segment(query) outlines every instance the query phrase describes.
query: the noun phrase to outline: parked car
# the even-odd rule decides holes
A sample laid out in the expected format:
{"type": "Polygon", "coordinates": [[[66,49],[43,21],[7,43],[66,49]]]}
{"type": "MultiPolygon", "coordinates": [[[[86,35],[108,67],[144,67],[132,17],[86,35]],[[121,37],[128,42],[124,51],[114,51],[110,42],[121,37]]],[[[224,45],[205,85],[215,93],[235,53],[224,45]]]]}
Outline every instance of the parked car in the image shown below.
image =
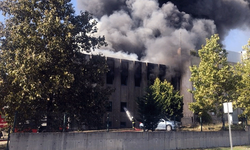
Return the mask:
{"type": "MultiPolygon", "coordinates": [[[[164,118],[160,119],[158,123],[156,128],[154,129],[157,130],[164,130],[168,131],[175,130],[179,128],[181,128],[182,123],[177,121],[173,121],[167,118],[163,119],[164,118]]],[[[141,123],[140,122],[139,127],[142,128],[144,127],[143,123],[141,123]]]]}

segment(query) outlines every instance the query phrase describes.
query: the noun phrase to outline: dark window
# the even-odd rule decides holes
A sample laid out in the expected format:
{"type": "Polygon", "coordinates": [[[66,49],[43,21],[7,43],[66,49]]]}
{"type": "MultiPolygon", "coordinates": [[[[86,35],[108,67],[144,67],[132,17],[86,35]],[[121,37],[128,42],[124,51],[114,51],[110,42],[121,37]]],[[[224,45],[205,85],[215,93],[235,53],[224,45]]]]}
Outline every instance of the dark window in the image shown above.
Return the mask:
{"type": "Polygon", "coordinates": [[[127,85],[128,73],[128,61],[124,60],[122,60],[121,63],[121,85],[127,85]]]}
{"type": "Polygon", "coordinates": [[[121,103],[120,107],[121,105],[120,110],[121,112],[125,112],[124,107],[126,108],[127,106],[127,102],[121,102],[121,103]]]}
{"type": "Polygon", "coordinates": [[[112,58],[107,58],[107,63],[109,71],[107,72],[106,77],[106,83],[109,84],[113,84],[114,76],[114,66],[115,68],[114,63],[114,59],[112,58]]]}
{"type": "Polygon", "coordinates": [[[109,127],[112,127],[112,121],[109,121],[109,127]]]}
{"type": "Polygon", "coordinates": [[[108,104],[107,108],[107,112],[112,112],[112,104],[111,100],[108,104]]]}
{"type": "Polygon", "coordinates": [[[180,77],[173,77],[171,80],[171,84],[173,85],[174,89],[175,90],[179,91],[180,89],[180,77]]]}
{"type": "Polygon", "coordinates": [[[141,82],[142,78],[142,74],[141,71],[142,73],[141,68],[142,70],[141,66],[141,62],[135,62],[135,67],[134,82],[136,87],[140,87],[141,82]]]}
{"type": "Polygon", "coordinates": [[[147,74],[148,84],[151,85],[153,84],[156,77],[156,74],[154,70],[155,68],[155,64],[148,63],[147,66],[147,74]]]}
{"type": "Polygon", "coordinates": [[[161,81],[165,81],[163,80],[166,79],[166,71],[167,67],[164,65],[160,65],[159,68],[159,75],[158,76],[161,81]]]}
{"type": "Polygon", "coordinates": [[[120,128],[125,128],[126,126],[126,122],[120,122],[120,128]]]}

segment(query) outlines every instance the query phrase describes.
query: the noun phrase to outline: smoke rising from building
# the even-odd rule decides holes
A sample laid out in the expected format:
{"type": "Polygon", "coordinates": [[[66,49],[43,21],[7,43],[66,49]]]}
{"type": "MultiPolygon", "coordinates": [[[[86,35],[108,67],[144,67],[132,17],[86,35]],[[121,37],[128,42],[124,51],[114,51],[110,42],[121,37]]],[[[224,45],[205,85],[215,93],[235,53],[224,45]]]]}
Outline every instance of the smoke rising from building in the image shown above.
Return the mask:
{"type": "MultiPolygon", "coordinates": [[[[229,30],[237,28],[242,28],[249,27],[250,21],[250,0],[191,0],[187,1],[179,0],[172,0],[173,3],[177,6],[180,11],[183,11],[191,15],[196,18],[203,18],[213,20],[216,26],[218,32],[221,37],[222,38],[223,38],[227,35],[229,30]]],[[[159,4],[162,5],[167,1],[165,0],[159,0],[159,4]]]]}
{"type": "Polygon", "coordinates": [[[109,45],[105,48],[114,51],[122,51],[129,54],[133,53],[137,54],[140,60],[155,63],[165,64],[169,66],[178,67],[188,58],[190,50],[198,50],[202,44],[205,44],[205,39],[210,37],[213,33],[219,33],[222,40],[231,29],[240,28],[247,28],[250,23],[250,17],[249,0],[190,0],[186,1],[180,0],[77,0],[78,4],[81,10],[88,11],[98,18],[99,22],[98,27],[98,34],[105,36],[106,40],[109,45]]]}

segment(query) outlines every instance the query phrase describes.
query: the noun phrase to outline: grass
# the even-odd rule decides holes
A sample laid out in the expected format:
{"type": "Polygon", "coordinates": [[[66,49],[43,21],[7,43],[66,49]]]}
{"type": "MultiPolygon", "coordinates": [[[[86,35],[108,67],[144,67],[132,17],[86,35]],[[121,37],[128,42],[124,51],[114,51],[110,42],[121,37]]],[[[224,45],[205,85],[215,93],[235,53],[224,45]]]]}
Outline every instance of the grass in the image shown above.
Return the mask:
{"type": "MultiPolygon", "coordinates": [[[[187,149],[190,150],[231,150],[231,148],[229,147],[218,147],[220,148],[216,148],[204,149],[187,149]]],[[[250,146],[236,146],[232,148],[234,149],[232,150],[250,150],[250,146]]]]}
{"type": "MultiPolygon", "coordinates": [[[[202,131],[223,131],[223,127],[222,123],[217,123],[219,124],[203,124],[202,127],[202,131]]],[[[179,130],[182,131],[201,131],[201,127],[198,123],[197,125],[189,126],[184,126],[179,130]]],[[[236,130],[239,131],[241,130],[244,131],[244,129],[243,125],[231,125],[231,130],[234,131],[236,130]]],[[[229,128],[228,124],[225,124],[225,130],[228,130],[229,128]]]]}

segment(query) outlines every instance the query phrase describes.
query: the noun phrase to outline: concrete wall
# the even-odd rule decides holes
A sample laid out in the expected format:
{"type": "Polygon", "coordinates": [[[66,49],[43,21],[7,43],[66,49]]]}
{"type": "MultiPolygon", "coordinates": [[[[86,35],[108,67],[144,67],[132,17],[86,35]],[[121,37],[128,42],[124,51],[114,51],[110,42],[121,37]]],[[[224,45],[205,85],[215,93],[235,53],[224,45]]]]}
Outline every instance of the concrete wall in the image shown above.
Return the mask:
{"type": "MultiPolygon", "coordinates": [[[[230,147],[229,138],[229,134],[227,131],[215,132],[166,132],[161,132],[99,132],[77,133],[17,133],[11,134],[10,139],[10,150],[135,150],[148,150],[159,149],[163,150],[186,149],[202,148],[223,147],[230,147]]],[[[232,131],[232,137],[233,145],[250,145],[250,134],[249,130],[247,131],[232,131]]]]}
{"type": "Polygon", "coordinates": [[[193,89],[192,82],[189,81],[189,80],[191,76],[191,72],[189,67],[194,65],[199,66],[200,60],[200,58],[195,56],[190,56],[190,59],[184,63],[184,61],[182,65],[183,69],[181,76],[180,92],[183,97],[183,103],[184,101],[183,109],[183,113],[182,124],[184,124],[185,125],[194,123],[195,120],[193,112],[189,109],[189,104],[193,102],[194,102],[193,93],[192,95],[189,91],[188,93],[188,89],[193,89]]]}
{"type": "Polygon", "coordinates": [[[184,102],[183,109],[183,117],[181,121],[183,125],[190,124],[192,124],[194,121],[194,116],[193,112],[189,109],[189,104],[193,102],[193,96],[189,91],[188,93],[188,89],[192,89],[192,84],[189,80],[191,76],[191,73],[189,69],[189,66],[191,66],[192,59],[190,59],[190,60],[184,63],[183,66],[183,67],[185,71],[182,72],[181,79],[180,89],[180,93],[183,97],[183,104],[184,102]]]}

